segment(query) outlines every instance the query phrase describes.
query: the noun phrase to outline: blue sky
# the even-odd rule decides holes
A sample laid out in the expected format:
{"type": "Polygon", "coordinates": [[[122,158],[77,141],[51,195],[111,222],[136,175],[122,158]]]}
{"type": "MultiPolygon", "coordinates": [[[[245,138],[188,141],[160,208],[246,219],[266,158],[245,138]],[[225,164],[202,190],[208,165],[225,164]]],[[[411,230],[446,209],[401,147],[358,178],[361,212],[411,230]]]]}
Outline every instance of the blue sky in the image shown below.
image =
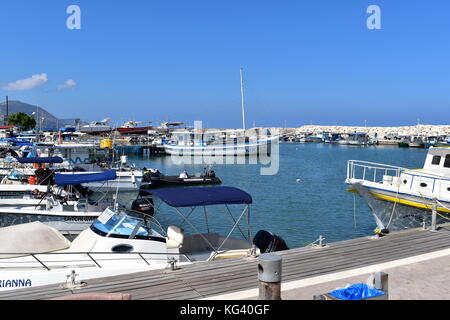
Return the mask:
{"type": "Polygon", "coordinates": [[[450,39],[450,2],[443,0],[390,0],[291,0],[287,1],[247,0],[116,0],[112,1],[100,0],[3,0],[0,7],[0,95],[41,106],[60,118],[79,118],[88,121],[111,117],[115,123],[132,119],[157,123],[166,120],[191,122],[202,119],[207,127],[241,127],[239,68],[244,68],[247,114],[247,126],[285,126],[299,126],[303,124],[364,125],[364,119],[373,126],[412,125],[418,122],[430,124],[447,124],[450,104],[450,39]],[[378,5],[381,9],[382,30],[369,30],[366,26],[368,5],[378,5]],[[74,4],[81,8],[81,30],[70,30],[66,27],[67,7],[74,4]],[[34,75],[41,75],[39,86],[20,91],[11,90],[11,83],[30,78],[34,75]],[[74,81],[63,89],[59,87],[68,80],[74,81]]]}

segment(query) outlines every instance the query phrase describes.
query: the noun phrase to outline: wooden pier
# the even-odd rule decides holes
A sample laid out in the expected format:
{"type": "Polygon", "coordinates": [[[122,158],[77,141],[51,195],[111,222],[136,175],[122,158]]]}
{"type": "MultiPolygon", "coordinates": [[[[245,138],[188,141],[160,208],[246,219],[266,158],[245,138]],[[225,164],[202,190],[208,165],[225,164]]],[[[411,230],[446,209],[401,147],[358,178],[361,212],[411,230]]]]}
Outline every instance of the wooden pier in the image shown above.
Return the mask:
{"type": "MultiPolygon", "coordinates": [[[[182,270],[177,271],[161,270],[91,280],[87,281],[87,287],[74,291],[60,289],[59,285],[54,285],[0,293],[0,300],[45,300],[75,294],[98,293],[97,292],[131,294],[133,300],[185,300],[206,299],[258,288],[257,265],[257,259],[249,258],[199,263],[184,266],[182,270]]],[[[427,230],[412,230],[379,238],[375,237],[367,237],[332,243],[322,248],[310,246],[278,253],[283,259],[283,284],[310,279],[325,275],[354,270],[374,265],[391,262],[441,251],[450,248],[450,225],[440,226],[439,231],[435,233],[427,230]]]]}

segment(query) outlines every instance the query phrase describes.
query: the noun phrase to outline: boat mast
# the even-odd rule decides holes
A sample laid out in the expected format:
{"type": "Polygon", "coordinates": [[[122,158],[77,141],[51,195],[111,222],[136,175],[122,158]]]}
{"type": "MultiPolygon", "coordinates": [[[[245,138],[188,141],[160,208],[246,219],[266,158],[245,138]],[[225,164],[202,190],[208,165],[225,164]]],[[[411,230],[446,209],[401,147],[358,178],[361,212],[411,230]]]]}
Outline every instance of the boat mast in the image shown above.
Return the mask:
{"type": "Polygon", "coordinates": [[[241,87],[241,97],[242,113],[242,117],[244,133],[244,135],[246,130],[245,117],[245,113],[244,96],[244,89],[243,74],[243,70],[241,67],[240,71],[241,87]]]}

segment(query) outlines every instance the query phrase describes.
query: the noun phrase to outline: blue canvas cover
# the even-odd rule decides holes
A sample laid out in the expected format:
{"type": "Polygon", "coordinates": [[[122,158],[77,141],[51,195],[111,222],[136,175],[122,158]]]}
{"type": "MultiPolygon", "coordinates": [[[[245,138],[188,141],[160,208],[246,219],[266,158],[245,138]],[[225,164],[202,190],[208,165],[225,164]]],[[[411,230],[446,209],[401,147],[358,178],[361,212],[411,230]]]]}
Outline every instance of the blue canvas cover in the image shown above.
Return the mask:
{"type": "Polygon", "coordinates": [[[33,163],[42,164],[48,164],[63,163],[64,161],[62,158],[58,157],[32,157],[28,158],[17,158],[17,161],[22,164],[35,164],[33,163]]]}
{"type": "Polygon", "coordinates": [[[356,284],[344,289],[335,290],[335,291],[328,293],[332,296],[337,298],[341,300],[361,300],[381,296],[385,294],[385,292],[376,289],[365,284],[356,284]]]}
{"type": "Polygon", "coordinates": [[[60,186],[77,185],[85,183],[94,182],[100,181],[115,180],[117,176],[116,174],[116,170],[110,170],[102,172],[97,173],[81,174],[55,174],[55,183],[60,186]]]}
{"type": "Polygon", "coordinates": [[[156,196],[169,205],[173,207],[186,207],[207,206],[223,204],[252,204],[252,197],[246,192],[240,189],[232,187],[207,187],[205,188],[168,188],[145,190],[148,193],[156,196]]]}

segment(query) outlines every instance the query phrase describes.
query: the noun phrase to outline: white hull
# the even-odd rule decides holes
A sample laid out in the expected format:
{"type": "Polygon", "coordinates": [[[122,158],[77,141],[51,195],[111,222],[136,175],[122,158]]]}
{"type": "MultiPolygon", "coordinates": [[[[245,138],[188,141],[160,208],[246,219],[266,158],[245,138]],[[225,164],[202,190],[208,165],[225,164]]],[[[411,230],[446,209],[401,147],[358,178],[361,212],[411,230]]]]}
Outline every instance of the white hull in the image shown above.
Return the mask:
{"type": "Polygon", "coordinates": [[[269,151],[269,145],[273,142],[278,140],[278,137],[270,139],[263,140],[252,143],[231,144],[219,145],[197,146],[178,145],[172,144],[164,144],[165,152],[171,155],[188,156],[239,156],[256,155],[266,153],[269,151]]]}
{"type": "Polygon", "coordinates": [[[423,169],[413,170],[387,165],[361,161],[349,161],[346,181],[351,187],[351,191],[356,191],[369,206],[374,216],[379,229],[396,230],[423,227],[423,225],[430,225],[433,210],[435,210],[438,223],[448,222],[450,215],[450,166],[449,162],[450,156],[450,150],[445,148],[431,148],[428,155],[423,169]]]}

